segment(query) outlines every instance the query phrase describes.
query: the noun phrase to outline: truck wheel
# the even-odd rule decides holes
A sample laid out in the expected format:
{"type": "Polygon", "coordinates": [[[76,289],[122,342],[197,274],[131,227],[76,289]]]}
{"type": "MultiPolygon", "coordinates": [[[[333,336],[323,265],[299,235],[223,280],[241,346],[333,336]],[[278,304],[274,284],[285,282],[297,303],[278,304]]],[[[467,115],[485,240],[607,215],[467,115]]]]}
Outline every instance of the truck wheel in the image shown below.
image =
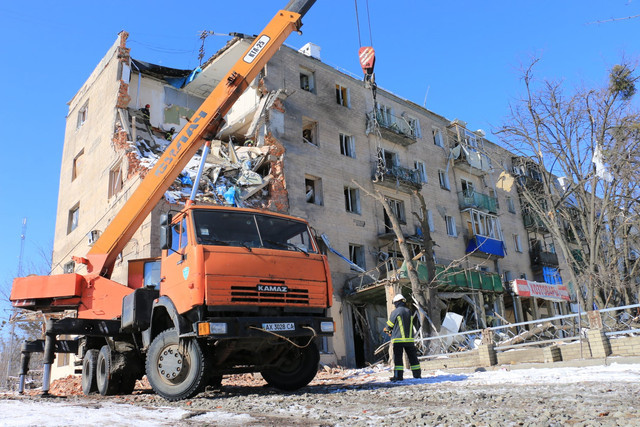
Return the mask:
{"type": "Polygon", "coordinates": [[[313,342],[309,345],[301,349],[293,348],[283,356],[284,359],[278,368],[265,370],[261,374],[268,384],[276,388],[286,391],[293,391],[305,386],[311,382],[317,373],[320,356],[316,345],[313,342]]]}
{"type": "Polygon", "coordinates": [[[103,345],[97,356],[96,371],[96,380],[99,393],[104,396],[117,394],[120,384],[120,375],[114,373],[111,355],[111,348],[107,345],[103,345]]]}
{"type": "Polygon", "coordinates": [[[84,394],[87,395],[94,393],[98,390],[96,378],[96,370],[98,351],[97,349],[90,349],[86,351],[82,361],[82,389],[84,394]]]}
{"type": "Polygon", "coordinates": [[[196,339],[188,339],[181,342],[175,329],[171,328],[160,333],[152,342],[148,349],[146,363],[146,374],[150,384],[155,392],[169,401],[174,401],[191,397],[198,393],[206,385],[205,368],[205,359],[203,350],[199,343],[196,339]]]}

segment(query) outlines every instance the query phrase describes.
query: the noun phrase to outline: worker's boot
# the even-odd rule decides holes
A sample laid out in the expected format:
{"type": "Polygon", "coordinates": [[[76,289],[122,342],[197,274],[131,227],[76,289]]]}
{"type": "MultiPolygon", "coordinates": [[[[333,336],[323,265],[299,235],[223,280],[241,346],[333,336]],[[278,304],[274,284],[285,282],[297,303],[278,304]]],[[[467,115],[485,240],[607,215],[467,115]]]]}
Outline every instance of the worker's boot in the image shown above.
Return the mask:
{"type": "Polygon", "coordinates": [[[404,380],[403,379],[403,370],[394,370],[394,373],[393,377],[390,378],[390,381],[395,382],[404,380]]]}
{"type": "Polygon", "coordinates": [[[412,370],[413,378],[420,379],[421,377],[421,369],[415,369],[417,370],[412,370]]]}

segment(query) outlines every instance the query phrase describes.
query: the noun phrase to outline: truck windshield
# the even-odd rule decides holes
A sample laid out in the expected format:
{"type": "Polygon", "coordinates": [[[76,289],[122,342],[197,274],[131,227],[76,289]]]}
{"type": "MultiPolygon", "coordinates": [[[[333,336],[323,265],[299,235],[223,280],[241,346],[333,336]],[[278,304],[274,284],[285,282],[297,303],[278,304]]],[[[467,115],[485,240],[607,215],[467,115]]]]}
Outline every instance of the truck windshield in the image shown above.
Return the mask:
{"type": "Polygon", "coordinates": [[[197,243],[205,245],[232,246],[243,246],[249,248],[264,248],[311,253],[315,253],[307,225],[302,222],[264,215],[241,212],[196,210],[193,213],[197,243]]]}

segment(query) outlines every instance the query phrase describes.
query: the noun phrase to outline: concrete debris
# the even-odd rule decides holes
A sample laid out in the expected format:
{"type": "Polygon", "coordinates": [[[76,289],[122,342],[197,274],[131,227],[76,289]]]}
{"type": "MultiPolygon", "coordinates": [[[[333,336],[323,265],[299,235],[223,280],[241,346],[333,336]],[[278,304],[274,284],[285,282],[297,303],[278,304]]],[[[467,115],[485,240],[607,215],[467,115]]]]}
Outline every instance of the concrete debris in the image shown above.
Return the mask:
{"type": "MultiPolygon", "coordinates": [[[[231,141],[227,142],[214,140],[211,145],[211,150],[206,160],[201,180],[198,184],[196,201],[222,205],[259,208],[269,208],[267,185],[275,178],[271,172],[274,155],[281,161],[282,153],[273,153],[275,147],[268,145],[257,147],[253,140],[247,140],[239,147],[231,141]]],[[[154,128],[140,118],[138,110],[119,111],[120,120],[116,125],[116,132],[114,138],[114,144],[117,148],[126,150],[129,163],[129,176],[138,172],[143,176],[153,167],[171,141],[164,138],[171,135],[166,130],[154,128]],[[129,117],[128,123],[123,120],[125,116],[129,117]]],[[[190,195],[201,159],[201,150],[190,161],[182,173],[165,193],[165,199],[170,203],[184,204],[190,195]]]]}

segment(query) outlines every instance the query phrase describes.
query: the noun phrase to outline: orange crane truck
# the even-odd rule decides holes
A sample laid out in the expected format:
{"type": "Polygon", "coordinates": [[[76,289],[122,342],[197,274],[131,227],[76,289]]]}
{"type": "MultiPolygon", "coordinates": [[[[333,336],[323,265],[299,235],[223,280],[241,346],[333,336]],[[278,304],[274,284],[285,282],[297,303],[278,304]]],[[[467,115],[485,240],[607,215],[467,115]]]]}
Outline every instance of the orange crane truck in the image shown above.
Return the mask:
{"type": "Polygon", "coordinates": [[[211,141],[222,128],[224,116],[292,31],[300,31],[302,17],[316,0],[291,0],[284,10],[279,11],[182,129],[84,258],[74,257],[75,262],[87,265],[87,274],[67,274],[18,278],[14,281],[10,298],[14,306],[51,313],[75,310],[78,316],[47,320],[45,339],[23,343],[19,390],[23,391],[31,353],[44,352],[43,394],[49,392],[51,367],[56,353],[75,353],[82,359],[82,388],[86,394],[97,391],[103,395],[132,393],[136,381],[146,374],[154,391],[168,400],[184,399],[196,395],[208,385],[218,386],[226,373],[260,372],[268,384],[282,390],[294,390],[305,386],[316,376],[319,360],[317,338],[333,336],[334,324],[327,312],[332,303],[332,287],[327,258],[320,253],[306,221],[283,214],[243,208],[195,205],[194,198],[211,141]],[[129,261],[128,283],[124,285],[110,279],[117,256],[194,154],[202,147],[202,161],[190,199],[181,211],[161,216],[160,233],[161,258],[129,261]],[[155,286],[147,286],[142,277],[153,277],[157,270],[155,286]],[[58,335],[75,335],[77,339],[58,339],[58,335]]]}

